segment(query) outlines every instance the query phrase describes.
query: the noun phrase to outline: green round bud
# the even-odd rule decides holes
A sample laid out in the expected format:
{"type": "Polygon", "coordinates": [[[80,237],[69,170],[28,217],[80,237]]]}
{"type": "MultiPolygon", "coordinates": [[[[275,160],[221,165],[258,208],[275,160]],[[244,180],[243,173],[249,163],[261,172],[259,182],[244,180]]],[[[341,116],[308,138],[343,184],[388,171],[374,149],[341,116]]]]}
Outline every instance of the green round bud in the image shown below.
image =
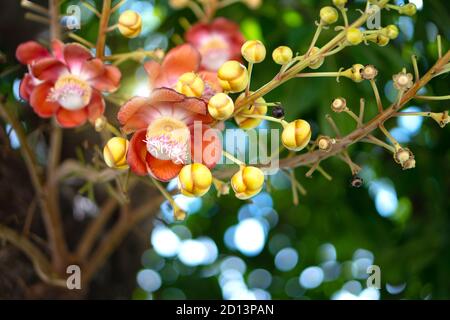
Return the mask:
{"type": "Polygon", "coordinates": [[[335,23],[338,19],[338,13],[336,9],[330,6],[325,6],[327,7],[323,7],[320,11],[320,18],[323,23],[327,24],[331,24],[335,23]]]}
{"type": "Polygon", "coordinates": [[[399,30],[397,26],[392,24],[384,28],[383,29],[383,34],[388,37],[388,38],[392,40],[397,38],[399,34],[399,30]]]}
{"type": "Polygon", "coordinates": [[[353,45],[357,45],[361,43],[363,40],[363,34],[360,29],[353,27],[351,27],[347,30],[346,39],[349,43],[353,45]]]}
{"type": "Polygon", "coordinates": [[[333,0],[333,4],[337,7],[339,8],[343,8],[346,5],[347,1],[348,0],[333,0]]]}

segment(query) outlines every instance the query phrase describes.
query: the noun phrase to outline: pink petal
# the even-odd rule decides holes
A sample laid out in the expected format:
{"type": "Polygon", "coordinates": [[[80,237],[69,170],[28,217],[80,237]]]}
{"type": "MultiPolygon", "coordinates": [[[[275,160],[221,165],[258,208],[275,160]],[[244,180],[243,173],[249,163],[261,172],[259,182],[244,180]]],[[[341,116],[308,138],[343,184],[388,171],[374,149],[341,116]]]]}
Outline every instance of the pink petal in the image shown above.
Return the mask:
{"type": "Polygon", "coordinates": [[[63,53],[64,49],[64,44],[62,41],[55,39],[52,42],[52,48],[53,56],[57,59],[63,62],[64,62],[64,57],[63,53]]]}
{"type": "Polygon", "coordinates": [[[33,76],[41,80],[47,81],[54,82],[64,73],[68,72],[67,67],[60,61],[54,58],[45,58],[38,61],[31,66],[31,71],[33,76]]]}
{"type": "Polygon", "coordinates": [[[94,123],[96,119],[103,115],[105,108],[105,103],[103,97],[97,90],[93,90],[91,100],[87,107],[88,111],[88,117],[90,122],[94,123]]]}
{"type": "Polygon", "coordinates": [[[56,115],[56,119],[59,125],[64,128],[71,128],[80,126],[84,124],[88,118],[88,112],[87,107],[86,107],[82,109],[73,111],[65,109],[61,107],[57,110],[56,115]]]}
{"type": "Polygon", "coordinates": [[[43,58],[49,57],[51,56],[47,49],[38,43],[34,41],[29,41],[19,45],[16,51],[16,56],[17,60],[23,64],[31,64],[35,61],[37,61],[43,58]]]}
{"type": "Polygon", "coordinates": [[[208,167],[208,168],[212,168],[218,163],[222,156],[222,140],[221,142],[219,131],[206,125],[200,123],[196,123],[188,127],[191,133],[191,158],[193,162],[202,163],[208,167]]]}
{"type": "Polygon", "coordinates": [[[157,88],[165,85],[165,78],[162,76],[161,71],[162,68],[160,64],[154,61],[149,61],[144,64],[144,68],[149,78],[150,86],[151,91],[155,88],[157,88]]]}
{"type": "Polygon", "coordinates": [[[199,53],[193,46],[188,44],[184,44],[176,47],[169,51],[162,64],[162,74],[164,74],[167,79],[167,87],[173,87],[176,83],[179,77],[183,74],[189,72],[194,72],[198,71],[200,64],[201,57],[199,53]]]}
{"type": "Polygon", "coordinates": [[[104,65],[103,73],[97,77],[90,80],[90,82],[94,88],[100,91],[105,92],[114,92],[118,88],[120,84],[121,74],[120,70],[117,67],[109,65],[104,65]]]}
{"type": "Polygon", "coordinates": [[[161,114],[159,110],[151,106],[149,102],[149,98],[141,97],[134,97],[125,103],[120,109],[118,113],[118,119],[120,123],[123,127],[122,128],[125,133],[130,133],[142,129],[147,128],[149,124],[155,119],[161,117],[161,114]]]}
{"type": "Polygon", "coordinates": [[[94,59],[88,60],[84,62],[83,62],[80,73],[80,77],[85,80],[90,80],[100,76],[104,73],[104,65],[101,59],[96,58],[94,59]]]}
{"type": "Polygon", "coordinates": [[[56,111],[59,107],[58,103],[47,100],[52,86],[50,83],[42,83],[33,89],[31,93],[30,100],[30,104],[33,108],[36,113],[41,117],[46,118],[51,117],[56,111]]]}
{"type": "Polygon", "coordinates": [[[92,56],[89,50],[83,46],[77,43],[73,43],[65,45],[63,53],[65,61],[69,68],[72,73],[76,74],[80,74],[83,63],[87,60],[92,59],[92,56]]]}

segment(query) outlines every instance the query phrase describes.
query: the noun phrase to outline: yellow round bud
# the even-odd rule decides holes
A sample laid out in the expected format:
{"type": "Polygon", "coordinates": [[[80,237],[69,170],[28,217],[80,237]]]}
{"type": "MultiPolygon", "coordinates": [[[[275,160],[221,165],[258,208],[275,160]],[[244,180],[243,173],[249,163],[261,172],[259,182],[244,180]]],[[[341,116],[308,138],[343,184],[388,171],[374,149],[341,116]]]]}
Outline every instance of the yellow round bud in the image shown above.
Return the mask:
{"type": "Polygon", "coordinates": [[[237,61],[232,60],[224,63],[219,69],[217,73],[218,79],[221,86],[224,90],[233,93],[240,92],[246,89],[249,81],[249,76],[246,67],[237,61]]]}
{"type": "Polygon", "coordinates": [[[399,30],[397,26],[392,24],[382,29],[383,30],[383,34],[388,37],[388,38],[392,40],[397,38],[399,34],[399,30]]]}
{"type": "Polygon", "coordinates": [[[405,5],[399,7],[399,13],[404,15],[411,16],[415,15],[417,10],[417,9],[416,5],[412,3],[409,3],[405,5]]]}
{"type": "Polygon", "coordinates": [[[208,110],[210,114],[214,119],[219,120],[224,120],[229,118],[233,114],[234,110],[234,105],[233,101],[227,94],[223,93],[218,93],[211,98],[208,103],[208,110]]]}
{"type": "Polygon", "coordinates": [[[272,57],[275,62],[276,63],[280,65],[284,65],[291,61],[293,57],[293,53],[292,51],[289,47],[285,46],[280,46],[273,51],[272,56],[272,57]]]}
{"type": "Polygon", "coordinates": [[[231,179],[231,185],[235,193],[236,197],[242,200],[248,199],[258,194],[262,190],[264,183],[264,174],[260,168],[249,166],[245,166],[240,169],[231,179]]]}
{"type": "Polygon", "coordinates": [[[211,186],[213,180],[212,175],[209,169],[204,165],[200,163],[194,163],[189,165],[184,166],[181,170],[178,177],[178,186],[182,194],[189,197],[200,197],[207,193],[211,186]]]}
{"type": "Polygon", "coordinates": [[[108,141],[103,150],[103,154],[104,160],[108,167],[119,169],[128,169],[127,158],[127,154],[129,143],[127,139],[120,137],[113,137],[108,141]]]}
{"type": "Polygon", "coordinates": [[[177,9],[181,9],[185,7],[189,4],[190,0],[169,0],[169,4],[172,8],[177,9]]]}
{"type": "Polygon", "coordinates": [[[133,38],[137,37],[140,33],[142,28],[142,21],[141,17],[137,12],[130,10],[125,10],[120,16],[118,22],[118,28],[121,34],[126,37],[129,38],[133,38]]]}
{"type": "Polygon", "coordinates": [[[331,24],[335,23],[338,19],[338,13],[336,9],[330,6],[324,6],[320,11],[320,18],[323,23],[327,24],[331,24]]]}
{"type": "Polygon", "coordinates": [[[197,98],[201,97],[204,91],[205,87],[204,83],[200,76],[193,72],[188,72],[179,77],[175,87],[176,91],[188,97],[197,97],[197,98]]]}
{"type": "Polygon", "coordinates": [[[346,5],[347,1],[348,0],[333,0],[333,4],[337,7],[339,8],[343,8],[346,5]]]}
{"type": "Polygon", "coordinates": [[[312,133],[311,128],[308,122],[304,120],[298,119],[286,125],[283,130],[281,140],[284,146],[288,149],[294,151],[299,151],[307,146],[311,138],[312,133]]]}
{"type": "Polygon", "coordinates": [[[265,59],[266,55],[266,49],[264,45],[261,41],[257,40],[250,40],[245,42],[241,48],[241,53],[242,55],[248,62],[253,63],[259,63],[263,61],[265,59]]]}
{"type": "MultiPolygon", "coordinates": [[[[239,127],[246,130],[252,129],[256,127],[263,121],[262,119],[246,117],[246,116],[251,115],[266,115],[267,111],[267,106],[265,101],[263,98],[259,98],[250,106],[244,106],[234,118],[239,127]]],[[[236,104],[238,104],[247,96],[243,92],[236,100],[236,104]]]]}
{"type": "MultiPolygon", "coordinates": [[[[313,69],[317,69],[321,67],[324,62],[324,58],[323,56],[319,56],[318,58],[311,61],[309,67],[309,68],[313,69]]],[[[320,49],[317,47],[313,47],[310,52],[310,55],[315,55],[320,49]]]]}
{"type": "Polygon", "coordinates": [[[363,40],[363,33],[359,29],[354,27],[350,27],[347,31],[346,38],[347,42],[348,42],[353,45],[357,45],[360,44],[363,40]]]}
{"type": "Polygon", "coordinates": [[[379,34],[376,38],[375,43],[382,47],[386,46],[389,43],[390,39],[389,37],[382,34],[379,34]]]}

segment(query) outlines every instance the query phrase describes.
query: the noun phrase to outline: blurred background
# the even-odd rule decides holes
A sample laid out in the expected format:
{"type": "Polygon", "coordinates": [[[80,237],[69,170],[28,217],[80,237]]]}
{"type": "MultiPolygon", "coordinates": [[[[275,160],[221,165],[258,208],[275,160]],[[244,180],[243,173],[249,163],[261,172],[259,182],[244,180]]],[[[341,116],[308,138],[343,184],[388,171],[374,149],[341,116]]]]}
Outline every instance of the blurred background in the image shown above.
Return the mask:
{"type": "MultiPolygon", "coordinates": [[[[93,299],[419,299],[450,299],[450,174],[449,127],[442,129],[432,120],[418,116],[391,119],[386,125],[396,139],[415,153],[417,164],[414,170],[403,171],[383,149],[365,144],[350,147],[352,159],[362,167],[363,187],[354,189],[350,184],[352,176],[349,167],[339,159],[329,159],[321,165],[334,179],[330,182],[317,173],[311,179],[305,178],[306,167],[295,170],[297,179],[308,190],[298,206],[293,206],[290,180],[282,173],[272,176],[268,188],[249,202],[238,201],[232,194],[217,198],[214,189],[201,199],[192,199],[177,195],[175,200],[190,213],[186,223],[173,223],[170,205],[162,203],[157,218],[140,226],[129,236],[94,280],[86,297],[93,299]],[[381,271],[381,290],[366,287],[367,268],[377,264],[381,271]]],[[[385,106],[394,100],[396,93],[391,80],[404,67],[411,71],[411,54],[419,56],[419,69],[423,74],[437,59],[436,35],[442,35],[446,49],[450,35],[450,3],[444,0],[427,1],[413,0],[419,10],[415,17],[400,16],[395,12],[382,12],[382,25],[398,24],[401,35],[384,48],[373,45],[352,47],[326,60],[320,71],[336,71],[356,63],[375,65],[379,70],[377,81],[385,106]]],[[[299,52],[306,52],[313,35],[320,8],[332,1],[294,0],[264,0],[261,8],[253,12],[240,2],[217,13],[238,23],[247,39],[262,39],[270,52],[280,45],[287,45],[299,52]]],[[[345,97],[351,109],[358,111],[360,97],[366,98],[367,119],[375,114],[376,108],[369,83],[354,84],[350,81],[321,78],[293,80],[267,95],[266,101],[281,101],[285,107],[287,120],[302,118],[312,123],[315,137],[318,133],[334,135],[324,119],[334,97],[345,97]]],[[[1,93],[15,97],[21,106],[20,115],[26,126],[33,128],[46,126],[19,97],[17,92],[20,79],[25,71],[14,59],[15,47],[25,40],[47,38],[46,27],[24,19],[20,1],[8,0],[0,4],[1,93]]],[[[138,38],[127,40],[115,32],[107,39],[108,52],[118,53],[143,48],[147,50],[172,48],[183,35],[182,20],[196,21],[189,10],[173,11],[165,1],[128,0],[118,13],[130,8],[140,13],[144,22],[143,32],[138,38]]],[[[17,139],[6,123],[1,128],[7,135],[0,146],[14,151],[0,155],[0,222],[19,226],[26,216],[22,204],[31,201],[33,193],[18,152],[17,139]]],[[[0,298],[23,298],[22,286],[35,278],[31,264],[14,248],[0,245],[0,298]]],[[[74,239],[87,221],[96,217],[97,204],[70,185],[71,195],[65,204],[64,218],[69,240],[74,239]]],[[[119,94],[125,97],[146,94],[147,82],[143,68],[134,61],[121,64],[124,79],[119,94]]],[[[95,142],[92,130],[77,129],[65,131],[64,158],[74,157],[76,146],[86,139],[95,142]]],[[[267,82],[278,72],[278,67],[269,58],[264,63],[255,67],[251,87],[257,88],[267,82]]],[[[82,8],[80,34],[91,42],[96,40],[98,18],[82,8]]],[[[447,95],[449,80],[447,76],[431,82],[420,94],[447,95]]],[[[448,110],[448,102],[414,103],[407,106],[407,111],[430,110],[438,112],[448,110]]],[[[343,133],[353,130],[354,124],[347,116],[332,115],[343,133]]],[[[349,1],[349,18],[354,21],[365,1],[349,1]]],[[[36,138],[36,153],[45,161],[46,143],[36,138]]],[[[318,45],[324,44],[336,32],[330,29],[322,33],[318,45]]],[[[108,107],[109,118],[113,119],[118,107],[108,107]]],[[[62,10],[79,1],[64,1],[62,10]]],[[[176,188],[176,183],[169,183],[168,190],[176,188]]],[[[35,230],[43,229],[39,221],[35,230]]],[[[95,1],[98,9],[102,1],[95,1]]]]}

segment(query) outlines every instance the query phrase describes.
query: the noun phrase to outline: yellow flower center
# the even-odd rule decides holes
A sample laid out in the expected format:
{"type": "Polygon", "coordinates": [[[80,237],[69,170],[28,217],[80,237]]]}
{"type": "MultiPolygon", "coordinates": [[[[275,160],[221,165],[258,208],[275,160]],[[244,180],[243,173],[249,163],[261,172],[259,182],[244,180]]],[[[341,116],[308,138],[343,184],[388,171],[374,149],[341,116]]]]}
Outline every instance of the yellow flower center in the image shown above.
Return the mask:
{"type": "Polygon", "coordinates": [[[163,117],[152,122],[147,128],[146,141],[148,152],[153,156],[161,160],[171,160],[177,164],[184,164],[188,162],[190,135],[189,130],[184,122],[168,117],[163,117]]]}
{"type": "Polygon", "coordinates": [[[76,76],[70,74],[61,76],[56,82],[50,96],[50,100],[57,102],[64,108],[68,110],[76,110],[84,108],[90,101],[92,93],[92,89],[89,84],[85,81],[80,79],[76,76]]]}

